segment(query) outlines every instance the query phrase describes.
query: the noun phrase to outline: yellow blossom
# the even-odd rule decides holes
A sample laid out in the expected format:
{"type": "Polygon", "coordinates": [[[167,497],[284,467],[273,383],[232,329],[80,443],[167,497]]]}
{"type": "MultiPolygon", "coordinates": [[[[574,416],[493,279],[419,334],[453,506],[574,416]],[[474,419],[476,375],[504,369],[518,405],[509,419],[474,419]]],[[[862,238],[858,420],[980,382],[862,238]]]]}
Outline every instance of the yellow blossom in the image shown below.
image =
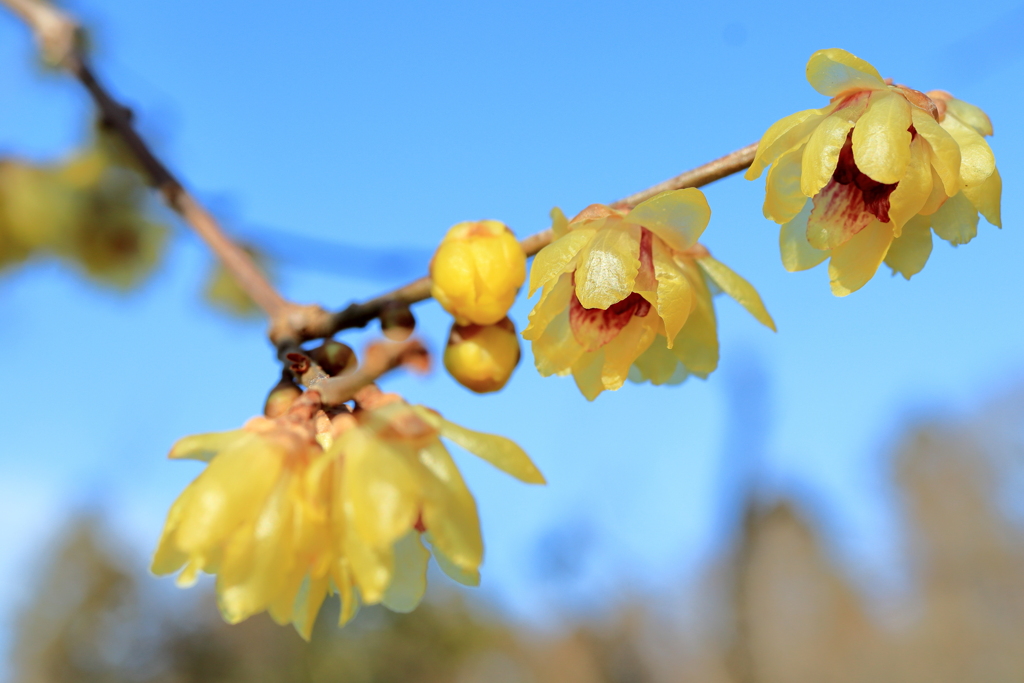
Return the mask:
{"type": "Polygon", "coordinates": [[[157,574],[180,572],[178,584],[191,585],[200,571],[215,574],[219,606],[226,621],[234,624],[265,609],[279,623],[292,622],[304,639],[309,637],[320,606],[330,592],[341,595],[341,625],[353,617],[360,603],[380,603],[401,612],[413,609],[424,592],[427,554],[420,537],[425,535],[441,568],[463,583],[476,584],[483,551],[475,503],[440,437],[449,439],[523,481],[543,484],[543,478],[523,451],[509,439],[465,430],[423,407],[408,405],[396,397],[380,399],[372,409],[340,410],[332,420],[320,407],[317,392],[307,392],[276,419],[254,418],[241,430],[188,437],[176,443],[170,457],[201,460],[209,464],[172,505],[151,569],[157,574]]]}
{"type": "Polygon", "coordinates": [[[460,384],[477,393],[486,393],[498,391],[505,386],[519,362],[521,353],[515,328],[511,320],[505,318],[493,325],[453,325],[444,356],[444,363],[447,370],[460,384]]]}
{"type": "Polygon", "coordinates": [[[807,64],[807,77],[813,88],[832,99],[827,107],[797,112],[773,124],[763,136],[746,178],[755,179],[768,167],[764,216],[782,225],[780,243],[783,265],[790,271],[805,270],[828,259],[832,293],[842,297],[866,285],[884,259],[907,276],[923,267],[931,247],[930,226],[954,245],[968,241],[976,233],[977,211],[969,207],[985,205],[986,217],[998,222],[999,182],[993,155],[982,137],[988,118],[978,109],[961,102],[948,107],[919,91],[885,82],[872,65],[838,48],[816,51],[807,64]],[[954,109],[970,122],[962,122],[954,109]]]}
{"type": "Polygon", "coordinates": [[[460,324],[491,325],[504,318],[525,278],[525,255],[510,229],[499,221],[460,222],[449,230],[431,261],[432,295],[460,324]]]}
{"type": "Polygon", "coordinates": [[[552,212],[554,241],[535,256],[530,277],[530,296],[539,288],[543,290],[522,337],[531,340],[537,369],[543,376],[573,374],[580,391],[591,401],[604,390],[618,390],[627,378],[638,382],[649,381],[654,384],[679,383],[691,374],[704,378],[718,366],[718,345],[715,313],[711,299],[714,288],[728,293],[770,329],[775,327],[757,292],[749,283],[714,258],[697,241],[710,220],[710,209],[701,191],[692,188],[661,193],[625,213],[600,204],[590,206],[569,222],[558,208],[552,212]]]}

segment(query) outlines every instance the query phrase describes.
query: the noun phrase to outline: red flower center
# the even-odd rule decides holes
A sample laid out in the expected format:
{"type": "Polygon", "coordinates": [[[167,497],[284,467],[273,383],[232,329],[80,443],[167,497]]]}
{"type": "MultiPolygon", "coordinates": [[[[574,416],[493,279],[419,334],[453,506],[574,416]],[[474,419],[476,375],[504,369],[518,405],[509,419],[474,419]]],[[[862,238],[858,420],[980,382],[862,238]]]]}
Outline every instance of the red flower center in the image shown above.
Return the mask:
{"type": "Polygon", "coordinates": [[[895,190],[897,183],[887,184],[879,183],[860,171],[855,162],[853,151],[852,134],[851,130],[840,153],[838,163],[832,178],[833,182],[843,185],[854,186],[859,190],[863,206],[863,210],[873,215],[881,222],[889,222],[890,195],[895,190]]]}

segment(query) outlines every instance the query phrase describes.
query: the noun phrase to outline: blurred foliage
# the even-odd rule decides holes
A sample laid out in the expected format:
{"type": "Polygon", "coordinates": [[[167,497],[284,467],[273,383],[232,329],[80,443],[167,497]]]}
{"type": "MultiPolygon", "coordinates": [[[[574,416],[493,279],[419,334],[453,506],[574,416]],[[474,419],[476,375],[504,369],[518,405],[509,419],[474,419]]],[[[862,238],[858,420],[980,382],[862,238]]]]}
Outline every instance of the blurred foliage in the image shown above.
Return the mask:
{"type": "MultiPolygon", "coordinates": [[[[1001,501],[1000,489],[1019,466],[1019,428],[1001,431],[990,422],[958,426],[926,425],[907,432],[894,461],[894,482],[905,530],[902,552],[913,579],[904,593],[872,602],[859,589],[854,568],[837,565],[819,519],[791,500],[765,504],[749,487],[731,503],[745,512],[730,550],[705,568],[705,578],[650,602],[604,594],[608,607],[603,616],[571,619],[558,633],[535,633],[467,600],[471,593],[435,588],[424,605],[409,615],[368,608],[345,630],[336,629],[337,605],[322,612],[310,644],[261,615],[232,628],[218,620],[211,595],[194,601],[152,579],[102,542],[111,536],[92,519],[77,521],[52,555],[18,624],[14,661],[17,683],[126,682],[268,682],[587,683],[690,681],[704,683],[896,683],[992,683],[1024,680],[1024,531],[1001,501]]],[[[1003,424],[1020,424],[1021,407],[1003,424]]]]}
{"type": "MultiPolygon", "coordinates": [[[[259,307],[240,286],[235,278],[223,266],[219,261],[214,261],[206,281],[204,289],[204,296],[209,303],[216,308],[230,314],[241,317],[256,317],[262,313],[259,307]]],[[[267,258],[251,245],[241,245],[264,274],[269,274],[267,266],[267,258]]]]}

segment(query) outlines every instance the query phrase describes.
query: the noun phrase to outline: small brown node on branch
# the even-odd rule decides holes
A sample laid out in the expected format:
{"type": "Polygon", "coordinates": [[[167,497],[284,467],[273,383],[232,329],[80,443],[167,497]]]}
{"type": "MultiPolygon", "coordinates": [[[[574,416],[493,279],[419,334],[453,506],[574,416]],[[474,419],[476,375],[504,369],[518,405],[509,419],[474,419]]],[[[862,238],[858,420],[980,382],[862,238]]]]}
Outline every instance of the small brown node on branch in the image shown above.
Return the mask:
{"type": "Polygon", "coordinates": [[[289,369],[295,376],[300,376],[308,371],[311,366],[311,361],[307,356],[299,352],[291,352],[286,355],[285,358],[289,363],[289,369]]]}
{"type": "Polygon", "coordinates": [[[357,364],[357,357],[352,348],[345,344],[334,340],[327,340],[321,345],[309,351],[309,355],[324,371],[328,376],[337,376],[353,370],[357,364]]]}
{"type": "Polygon", "coordinates": [[[297,345],[305,341],[329,336],[335,332],[331,327],[331,315],[321,306],[314,304],[297,304],[289,302],[272,317],[268,334],[271,341],[278,349],[297,345]]]}
{"type": "Polygon", "coordinates": [[[285,414],[302,394],[302,389],[294,381],[290,372],[282,373],[282,378],[271,390],[266,400],[264,408],[264,415],[269,418],[275,418],[285,414]]]}
{"type": "Polygon", "coordinates": [[[381,328],[384,336],[393,341],[406,341],[412,334],[416,325],[416,320],[409,306],[400,302],[388,302],[382,309],[380,314],[381,328]]]}

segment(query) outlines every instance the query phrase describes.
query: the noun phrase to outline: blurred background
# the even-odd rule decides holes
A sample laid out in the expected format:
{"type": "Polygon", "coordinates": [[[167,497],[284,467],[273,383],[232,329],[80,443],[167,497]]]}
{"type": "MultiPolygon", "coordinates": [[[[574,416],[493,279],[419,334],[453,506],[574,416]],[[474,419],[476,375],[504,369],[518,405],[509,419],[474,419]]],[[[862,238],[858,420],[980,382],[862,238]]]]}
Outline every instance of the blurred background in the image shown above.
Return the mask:
{"type": "MultiPolygon", "coordinates": [[[[861,3],[853,7],[796,3],[307,3],[76,0],[65,4],[89,29],[96,68],[126,103],[155,149],[259,259],[290,299],[340,306],[418,277],[446,228],[462,220],[499,218],[522,236],[546,227],[552,205],[572,214],[593,202],[608,202],[752,142],[778,117],[825,102],[803,79],[807,57],[822,47],[844,47],[911,88],[944,89],[987,110],[997,131],[991,142],[1004,182],[1003,231],[982,222],[977,239],[957,249],[937,240],[929,264],[911,283],[882,270],[864,289],[842,300],[830,295],[825,268],[789,275],[778,260],[778,227],[762,218],[763,183],[732,177],[705,188],[714,213],[702,243],[759,289],[780,329],[774,336],[724,297],[718,307],[723,360],[712,378],[672,388],[629,385],[588,405],[570,379],[537,377],[528,349],[510,385],[498,395],[475,397],[441,373],[389,377],[385,386],[472,428],[504,434],[523,444],[548,478],[548,487],[527,488],[456,452],[480,506],[487,548],[481,589],[461,589],[436,572],[425,605],[408,616],[367,609],[343,631],[325,608],[311,644],[260,617],[230,628],[217,617],[208,582],[184,592],[145,571],[168,506],[201,466],[163,458],[176,437],[235,427],[257,412],[279,373],[263,328],[199,243],[145,192],[122,153],[95,125],[91,105],[77,84],[40,66],[29,34],[11,15],[0,11],[0,543],[0,681],[1012,681],[1024,679],[1024,440],[1024,329],[1019,306],[1024,133],[1020,129],[1024,4],[861,3]]],[[[416,308],[420,332],[435,349],[443,348],[449,322],[435,303],[416,308]]],[[[532,302],[520,299],[510,315],[521,330],[532,302]]],[[[357,348],[378,329],[342,336],[357,348]]]]}

